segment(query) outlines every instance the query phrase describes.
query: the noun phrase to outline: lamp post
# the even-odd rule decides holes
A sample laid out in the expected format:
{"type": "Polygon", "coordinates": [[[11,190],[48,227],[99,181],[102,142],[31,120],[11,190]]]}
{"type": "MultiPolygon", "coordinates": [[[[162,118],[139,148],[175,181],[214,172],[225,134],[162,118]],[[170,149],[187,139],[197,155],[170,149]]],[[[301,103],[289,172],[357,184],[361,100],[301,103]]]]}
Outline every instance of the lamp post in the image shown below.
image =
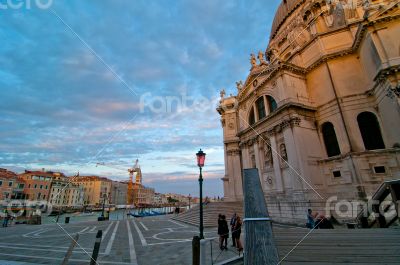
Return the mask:
{"type": "Polygon", "coordinates": [[[200,195],[199,193],[200,201],[200,227],[199,225],[200,233],[200,239],[204,239],[203,230],[204,230],[203,223],[203,207],[202,188],[203,181],[202,172],[202,167],[204,166],[205,158],[206,154],[200,149],[196,154],[197,158],[197,164],[199,168],[200,173],[199,175],[199,179],[200,195]]]}
{"type": "Polygon", "coordinates": [[[103,196],[103,200],[102,211],[101,217],[104,218],[105,206],[105,204],[107,196],[104,192],[103,196]]]}

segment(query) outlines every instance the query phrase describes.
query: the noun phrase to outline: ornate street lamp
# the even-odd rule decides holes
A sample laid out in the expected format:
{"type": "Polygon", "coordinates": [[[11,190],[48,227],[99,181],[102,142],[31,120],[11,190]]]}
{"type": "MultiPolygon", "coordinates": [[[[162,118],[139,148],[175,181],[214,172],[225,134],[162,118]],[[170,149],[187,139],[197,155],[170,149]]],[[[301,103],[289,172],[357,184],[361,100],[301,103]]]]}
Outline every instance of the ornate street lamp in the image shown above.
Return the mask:
{"type": "Polygon", "coordinates": [[[204,166],[205,158],[206,154],[200,149],[196,154],[197,158],[197,164],[199,168],[200,172],[199,178],[200,194],[200,228],[199,226],[200,232],[200,239],[204,239],[203,230],[204,230],[203,223],[203,207],[202,188],[203,179],[202,176],[202,167],[204,166]]]}

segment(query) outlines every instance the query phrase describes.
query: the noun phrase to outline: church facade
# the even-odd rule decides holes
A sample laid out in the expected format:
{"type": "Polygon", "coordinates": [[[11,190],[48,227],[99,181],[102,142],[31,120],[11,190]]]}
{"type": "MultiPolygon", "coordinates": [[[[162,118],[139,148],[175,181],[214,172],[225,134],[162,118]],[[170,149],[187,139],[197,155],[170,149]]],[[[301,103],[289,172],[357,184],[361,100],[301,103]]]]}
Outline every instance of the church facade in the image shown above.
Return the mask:
{"type": "Polygon", "coordinates": [[[217,110],[221,116],[223,131],[225,160],[224,199],[228,201],[239,201],[243,199],[242,182],[242,170],[246,168],[257,168],[270,214],[276,220],[292,223],[304,223],[307,208],[330,215],[325,211],[327,202],[334,196],[339,200],[367,200],[384,180],[400,179],[400,16],[398,1],[380,0],[284,0],[278,8],[271,30],[269,44],[265,52],[259,52],[257,57],[252,54],[250,60],[250,72],[245,82],[237,82],[237,95],[227,97],[223,91],[217,110]]]}

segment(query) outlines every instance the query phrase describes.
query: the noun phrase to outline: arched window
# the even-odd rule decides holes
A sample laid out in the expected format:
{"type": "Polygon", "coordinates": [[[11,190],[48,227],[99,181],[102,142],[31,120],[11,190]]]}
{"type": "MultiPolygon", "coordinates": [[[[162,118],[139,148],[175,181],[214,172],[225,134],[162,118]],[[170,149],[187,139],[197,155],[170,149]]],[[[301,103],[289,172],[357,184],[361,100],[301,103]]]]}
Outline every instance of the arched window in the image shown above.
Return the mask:
{"type": "Polygon", "coordinates": [[[385,147],[382,136],[379,124],[376,115],[370,112],[361,112],[357,117],[358,125],[361,133],[365,148],[367,150],[384,149],[385,147]]]}
{"type": "Polygon", "coordinates": [[[328,157],[336,156],[341,154],[335,131],[333,124],[329,122],[327,122],[322,125],[322,134],[328,157]]]}
{"type": "Polygon", "coordinates": [[[256,104],[257,109],[258,113],[258,120],[260,120],[266,117],[266,113],[265,108],[264,99],[265,98],[261,97],[257,99],[256,104]]]}
{"type": "Polygon", "coordinates": [[[277,108],[277,104],[273,97],[269,96],[267,96],[268,105],[270,113],[274,112],[277,108]]]}
{"type": "Polygon", "coordinates": [[[249,119],[249,124],[252,125],[255,123],[255,118],[254,109],[252,108],[250,112],[249,119]]]}

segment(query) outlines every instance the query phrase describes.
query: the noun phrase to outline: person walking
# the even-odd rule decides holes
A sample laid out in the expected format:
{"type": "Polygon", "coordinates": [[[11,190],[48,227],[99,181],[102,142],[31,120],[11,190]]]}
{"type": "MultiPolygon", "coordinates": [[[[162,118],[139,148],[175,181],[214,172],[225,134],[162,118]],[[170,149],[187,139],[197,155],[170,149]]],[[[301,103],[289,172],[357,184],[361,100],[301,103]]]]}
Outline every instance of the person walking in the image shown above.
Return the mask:
{"type": "Polygon", "coordinates": [[[220,237],[222,237],[221,239],[221,243],[220,248],[221,250],[225,249],[225,250],[229,249],[227,247],[227,243],[229,236],[229,231],[228,224],[226,220],[226,216],[224,215],[222,215],[221,218],[221,233],[220,237]]]}
{"type": "Polygon", "coordinates": [[[237,249],[239,252],[243,251],[243,247],[241,243],[240,237],[242,224],[241,218],[238,216],[237,215],[234,229],[235,233],[236,245],[237,249]]]}
{"type": "Polygon", "coordinates": [[[312,213],[312,210],[310,209],[308,209],[307,216],[307,220],[306,227],[312,229],[315,227],[315,222],[314,217],[312,213]]]}
{"type": "Polygon", "coordinates": [[[9,215],[6,209],[4,212],[4,217],[2,226],[5,227],[9,226],[8,225],[9,215]]]}
{"type": "Polygon", "coordinates": [[[222,251],[222,237],[223,233],[222,232],[222,216],[220,213],[218,216],[218,228],[219,242],[219,246],[222,251]]]}
{"type": "Polygon", "coordinates": [[[236,218],[237,216],[235,212],[231,218],[230,223],[231,229],[232,243],[232,247],[236,247],[235,231],[234,229],[236,221],[236,218]]]}

